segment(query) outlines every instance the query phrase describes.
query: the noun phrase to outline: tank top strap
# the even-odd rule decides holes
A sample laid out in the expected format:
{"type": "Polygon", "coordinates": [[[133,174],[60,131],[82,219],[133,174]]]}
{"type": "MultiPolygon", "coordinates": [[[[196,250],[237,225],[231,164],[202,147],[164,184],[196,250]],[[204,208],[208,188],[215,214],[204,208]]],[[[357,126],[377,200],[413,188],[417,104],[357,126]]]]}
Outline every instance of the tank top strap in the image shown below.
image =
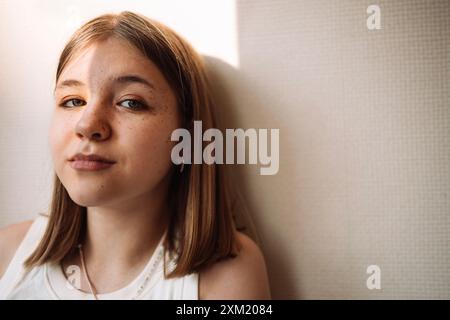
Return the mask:
{"type": "Polygon", "coordinates": [[[181,290],[181,295],[179,299],[186,300],[198,300],[199,298],[199,274],[197,273],[193,273],[183,277],[183,286],[181,290]]]}
{"type": "Polygon", "coordinates": [[[23,265],[26,260],[33,252],[37,247],[46,229],[48,217],[40,214],[33,222],[15,253],[3,276],[0,279],[0,299],[5,299],[7,296],[22,279],[26,274],[26,270],[23,265]]]}

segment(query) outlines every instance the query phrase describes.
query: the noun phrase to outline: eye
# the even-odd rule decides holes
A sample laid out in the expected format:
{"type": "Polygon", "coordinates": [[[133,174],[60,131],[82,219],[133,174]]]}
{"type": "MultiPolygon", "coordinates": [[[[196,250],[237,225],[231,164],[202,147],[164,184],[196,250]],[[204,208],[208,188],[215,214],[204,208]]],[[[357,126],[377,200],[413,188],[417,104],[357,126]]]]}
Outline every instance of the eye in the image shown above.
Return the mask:
{"type": "Polygon", "coordinates": [[[83,100],[79,99],[68,99],[61,103],[60,106],[65,107],[69,107],[67,108],[81,106],[85,104],[85,102],[83,100]]]}
{"type": "Polygon", "coordinates": [[[147,107],[145,103],[135,99],[127,99],[120,102],[119,105],[124,106],[127,108],[137,110],[144,109],[147,107]]]}

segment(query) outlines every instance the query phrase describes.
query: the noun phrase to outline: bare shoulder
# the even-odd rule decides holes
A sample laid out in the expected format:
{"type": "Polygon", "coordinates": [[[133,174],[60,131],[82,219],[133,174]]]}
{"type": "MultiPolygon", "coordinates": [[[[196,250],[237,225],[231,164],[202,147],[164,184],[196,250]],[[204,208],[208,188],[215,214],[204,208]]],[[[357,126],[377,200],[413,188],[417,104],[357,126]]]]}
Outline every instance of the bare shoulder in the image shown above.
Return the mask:
{"type": "Polygon", "coordinates": [[[199,299],[204,300],[226,299],[231,300],[260,300],[271,299],[269,284],[265,260],[261,250],[253,240],[241,232],[237,232],[237,238],[241,245],[241,249],[238,255],[234,258],[230,258],[220,261],[200,272],[199,289],[199,299]]]}
{"type": "Polygon", "coordinates": [[[10,225],[6,227],[0,229],[0,278],[2,277],[13,257],[20,244],[24,238],[33,221],[31,220],[26,221],[10,225]]]}

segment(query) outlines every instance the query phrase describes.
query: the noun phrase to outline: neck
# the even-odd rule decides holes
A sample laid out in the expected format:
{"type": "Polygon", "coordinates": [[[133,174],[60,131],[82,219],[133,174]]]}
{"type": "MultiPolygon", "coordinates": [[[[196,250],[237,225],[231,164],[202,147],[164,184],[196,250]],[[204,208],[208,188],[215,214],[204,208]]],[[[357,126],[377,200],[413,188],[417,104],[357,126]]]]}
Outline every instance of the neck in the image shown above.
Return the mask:
{"type": "MultiPolygon", "coordinates": [[[[85,238],[82,244],[86,266],[90,277],[94,284],[98,293],[109,292],[123,287],[136,277],[142,270],[150,258],[167,228],[170,214],[166,197],[153,197],[147,194],[138,199],[134,198],[129,201],[121,201],[120,206],[115,205],[87,208],[87,221],[85,238]]],[[[68,259],[63,265],[75,264],[80,265],[79,255],[68,259]]],[[[86,284],[82,282],[82,287],[88,292],[86,284]]]]}
{"type": "Polygon", "coordinates": [[[112,208],[98,207],[89,207],[87,210],[87,224],[86,235],[83,246],[87,259],[91,265],[113,264],[117,266],[134,266],[140,260],[149,256],[158,243],[168,225],[168,220],[169,212],[167,206],[160,205],[149,205],[129,207],[128,210],[116,210],[112,208]]]}

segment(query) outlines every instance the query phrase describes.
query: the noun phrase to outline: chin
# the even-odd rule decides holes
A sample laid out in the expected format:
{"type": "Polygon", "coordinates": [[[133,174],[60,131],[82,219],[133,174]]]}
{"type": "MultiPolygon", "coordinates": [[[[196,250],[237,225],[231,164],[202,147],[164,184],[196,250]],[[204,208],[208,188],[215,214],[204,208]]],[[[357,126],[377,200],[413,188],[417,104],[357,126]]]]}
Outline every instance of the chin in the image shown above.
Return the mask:
{"type": "Polygon", "coordinates": [[[81,195],[81,196],[77,194],[78,195],[73,196],[69,193],[70,198],[78,205],[80,206],[87,207],[97,206],[99,203],[98,199],[94,199],[96,198],[91,196],[93,195],[81,195]]]}
{"type": "Polygon", "coordinates": [[[68,193],[70,197],[77,205],[87,207],[99,206],[107,202],[107,200],[111,198],[112,197],[108,196],[103,192],[93,191],[89,192],[89,190],[76,190],[76,191],[68,189],[68,193]]]}

